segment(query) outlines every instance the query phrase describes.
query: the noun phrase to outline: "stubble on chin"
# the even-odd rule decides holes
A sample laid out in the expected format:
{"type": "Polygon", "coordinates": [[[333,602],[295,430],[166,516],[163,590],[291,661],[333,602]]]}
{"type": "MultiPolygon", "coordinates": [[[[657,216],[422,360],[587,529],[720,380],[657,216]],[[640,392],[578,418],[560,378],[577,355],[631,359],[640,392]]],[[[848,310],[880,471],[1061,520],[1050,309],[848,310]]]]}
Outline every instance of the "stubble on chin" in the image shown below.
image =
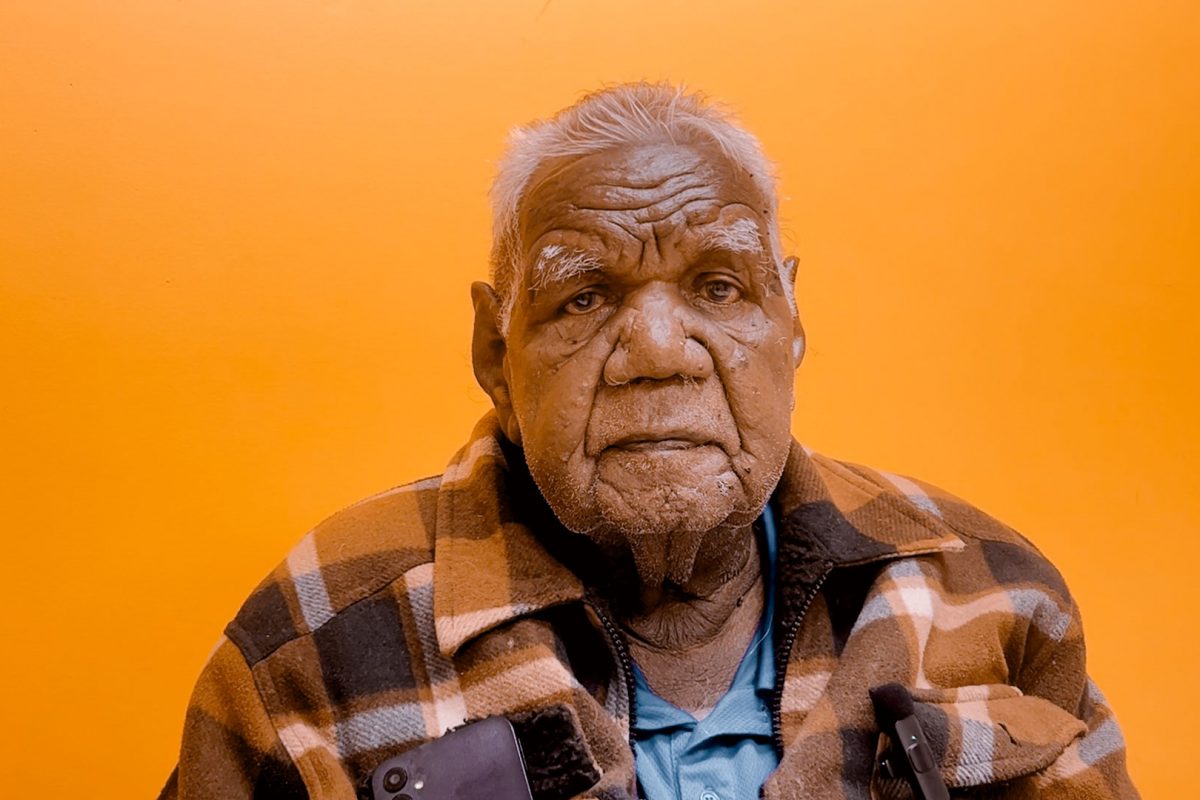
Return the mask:
{"type": "Polygon", "coordinates": [[[601,459],[593,488],[593,496],[602,524],[596,532],[611,547],[618,547],[630,553],[643,589],[654,589],[670,584],[683,587],[693,578],[702,546],[710,533],[726,526],[745,503],[744,492],[731,471],[726,468],[697,469],[700,465],[711,466],[714,460],[701,454],[694,458],[671,456],[644,458],[618,454],[601,459]]]}
{"type": "Polygon", "coordinates": [[[592,459],[577,450],[564,470],[562,462],[528,461],[531,474],[560,521],[567,529],[590,538],[616,561],[630,559],[639,585],[624,589],[639,594],[709,583],[715,563],[729,558],[732,539],[723,534],[749,526],[758,512],[746,487],[735,471],[733,459],[716,445],[662,453],[633,452],[611,447],[592,459]]]}

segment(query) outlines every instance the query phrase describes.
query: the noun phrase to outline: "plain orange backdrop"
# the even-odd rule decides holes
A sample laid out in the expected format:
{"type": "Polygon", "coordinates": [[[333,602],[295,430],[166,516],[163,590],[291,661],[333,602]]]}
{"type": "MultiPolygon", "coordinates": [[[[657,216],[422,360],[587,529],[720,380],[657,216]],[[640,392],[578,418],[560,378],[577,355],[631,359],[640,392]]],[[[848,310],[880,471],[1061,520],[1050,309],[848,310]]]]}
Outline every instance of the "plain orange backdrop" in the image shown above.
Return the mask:
{"type": "Polygon", "coordinates": [[[640,0],[123,2],[8,0],[0,6],[0,403],[3,422],[3,634],[0,640],[0,796],[81,793],[94,798],[153,797],[172,767],[189,690],[219,632],[252,587],[315,521],[364,495],[440,470],[488,405],[470,376],[468,282],[484,277],[490,236],[486,191],[508,127],[555,110],[602,83],[641,78],[682,80],[734,105],[779,165],[786,244],[801,260],[798,295],[811,346],[797,379],[796,435],[820,451],[928,479],[971,499],[1025,532],[1059,565],[1078,597],[1089,635],[1091,671],[1114,704],[1127,736],[1133,773],[1147,797],[1195,796],[1199,570],[1189,562],[1199,525],[1196,349],[1200,343],[1200,3],[829,0],[640,0]]]}

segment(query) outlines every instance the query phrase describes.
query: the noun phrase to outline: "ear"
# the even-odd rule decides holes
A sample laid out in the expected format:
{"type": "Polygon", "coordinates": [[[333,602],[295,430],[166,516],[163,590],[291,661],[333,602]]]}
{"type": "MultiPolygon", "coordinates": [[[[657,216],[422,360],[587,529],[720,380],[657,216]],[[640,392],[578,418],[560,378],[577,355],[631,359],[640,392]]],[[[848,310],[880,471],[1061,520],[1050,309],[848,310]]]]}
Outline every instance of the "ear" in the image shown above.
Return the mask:
{"type": "Polygon", "coordinates": [[[493,287],[484,282],[474,282],[471,287],[471,294],[475,315],[472,345],[472,360],[475,377],[480,386],[493,402],[501,427],[507,437],[518,446],[522,444],[519,426],[512,405],[506,370],[506,343],[500,331],[500,302],[493,287]]]}
{"type": "MultiPolygon", "coordinates": [[[[806,337],[797,309],[793,314],[793,336],[792,351],[794,368],[799,368],[806,351],[806,337]]],[[[792,297],[795,298],[795,284],[797,276],[798,261],[797,257],[787,257],[783,262],[782,278],[792,289],[792,297]]]]}

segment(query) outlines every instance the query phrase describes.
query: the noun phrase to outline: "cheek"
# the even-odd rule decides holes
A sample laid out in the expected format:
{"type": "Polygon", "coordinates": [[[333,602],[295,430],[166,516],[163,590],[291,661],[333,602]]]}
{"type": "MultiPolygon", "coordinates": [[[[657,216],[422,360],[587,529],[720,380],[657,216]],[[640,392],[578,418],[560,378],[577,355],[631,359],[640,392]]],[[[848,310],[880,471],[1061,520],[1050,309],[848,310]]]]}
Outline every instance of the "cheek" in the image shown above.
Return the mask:
{"type": "MultiPolygon", "coordinates": [[[[603,355],[591,352],[591,347],[578,350],[564,359],[556,356],[530,359],[514,369],[513,400],[527,449],[552,450],[559,453],[569,452],[582,445],[604,361],[603,355]]],[[[527,355],[537,355],[536,347],[528,347],[527,355]]]]}
{"type": "Polygon", "coordinates": [[[775,365],[791,366],[791,325],[781,325],[775,317],[761,308],[750,306],[746,312],[731,316],[726,319],[706,319],[698,316],[695,331],[705,342],[717,362],[727,371],[772,371],[775,365]]]}
{"type": "Polygon", "coordinates": [[[734,419],[747,449],[761,451],[766,443],[782,442],[784,446],[790,443],[790,421],[793,404],[793,377],[791,350],[791,342],[778,336],[764,338],[756,347],[736,340],[716,361],[734,419]]]}
{"type": "Polygon", "coordinates": [[[731,372],[731,378],[727,386],[734,415],[740,427],[744,426],[755,431],[769,432],[773,435],[790,427],[790,416],[793,403],[793,374],[790,369],[782,368],[777,364],[787,354],[774,352],[767,354],[759,352],[749,356],[749,365],[731,372]]]}

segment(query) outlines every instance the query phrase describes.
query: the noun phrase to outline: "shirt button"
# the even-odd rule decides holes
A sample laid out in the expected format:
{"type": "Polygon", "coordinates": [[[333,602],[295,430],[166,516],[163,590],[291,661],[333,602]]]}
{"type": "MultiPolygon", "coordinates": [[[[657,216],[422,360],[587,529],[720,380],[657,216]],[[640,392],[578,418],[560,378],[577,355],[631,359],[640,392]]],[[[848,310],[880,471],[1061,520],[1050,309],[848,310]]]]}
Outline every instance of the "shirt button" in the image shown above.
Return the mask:
{"type": "Polygon", "coordinates": [[[698,800],[720,800],[719,795],[715,792],[709,789],[710,790],[705,790],[700,793],[698,800]]]}

